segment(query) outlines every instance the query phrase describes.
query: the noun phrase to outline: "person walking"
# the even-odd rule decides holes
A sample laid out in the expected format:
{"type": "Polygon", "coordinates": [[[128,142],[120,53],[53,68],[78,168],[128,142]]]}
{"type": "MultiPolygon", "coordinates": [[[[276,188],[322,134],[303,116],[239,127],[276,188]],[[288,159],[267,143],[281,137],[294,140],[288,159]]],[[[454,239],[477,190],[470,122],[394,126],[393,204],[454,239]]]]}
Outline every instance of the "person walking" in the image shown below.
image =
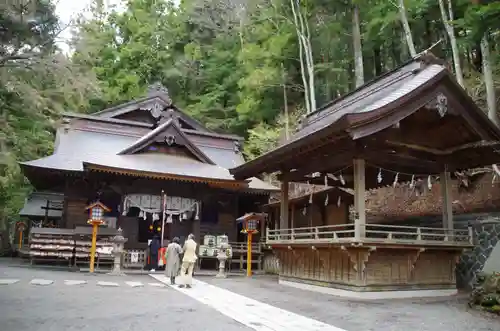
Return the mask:
{"type": "Polygon", "coordinates": [[[165,275],[170,278],[171,285],[174,285],[176,276],[179,274],[180,262],[180,255],[184,252],[179,243],[180,241],[178,237],[174,237],[171,243],[167,246],[166,255],[166,260],[165,275]]]}
{"type": "Polygon", "coordinates": [[[182,260],[181,269],[181,284],[178,286],[182,288],[185,286],[188,288],[191,288],[192,282],[192,276],[195,263],[197,259],[196,250],[197,244],[194,240],[194,235],[189,233],[188,239],[185,241],[183,249],[184,255],[182,260]]]}
{"type": "Polygon", "coordinates": [[[161,244],[160,238],[159,236],[155,234],[150,244],[150,268],[151,268],[150,272],[155,272],[158,266],[158,255],[161,244]]]}

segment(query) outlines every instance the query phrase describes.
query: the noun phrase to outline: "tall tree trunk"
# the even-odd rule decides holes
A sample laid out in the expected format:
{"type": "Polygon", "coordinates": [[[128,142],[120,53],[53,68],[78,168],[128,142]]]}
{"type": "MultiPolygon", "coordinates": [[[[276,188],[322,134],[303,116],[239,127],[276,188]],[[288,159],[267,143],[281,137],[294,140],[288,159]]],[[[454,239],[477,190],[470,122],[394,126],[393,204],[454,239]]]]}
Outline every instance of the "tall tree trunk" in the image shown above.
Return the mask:
{"type": "Polygon", "coordinates": [[[303,34],[302,33],[305,48],[304,46],[307,62],[306,60],[309,79],[309,89],[311,108],[311,112],[313,112],[317,109],[316,103],[315,82],[314,63],[312,50],[312,46],[310,40],[310,32],[309,25],[305,16],[300,9],[300,4],[299,0],[295,0],[297,1],[297,8],[299,12],[299,20],[303,34]],[[305,36],[304,34],[305,30],[305,36]]]}
{"type": "Polygon", "coordinates": [[[308,113],[316,110],[315,80],[314,73],[314,62],[312,52],[312,47],[310,41],[309,25],[302,13],[300,6],[300,2],[297,0],[290,0],[291,7],[294,18],[294,23],[299,43],[299,55],[301,63],[301,73],[304,84],[305,95],[306,99],[306,110],[308,113]]]}
{"type": "Polygon", "coordinates": [[[355,72],[355,86],[358,87],[364,84],[363,54],[362,51],[361,36],[359,20],[359,10],[358,6],[354,3],[353,8],[352,24],[353,32],[353,48],[354,52],[355,72]]]}
{"type": "Polygon", "coordinates": [[[491,62],[491,58],[488,39],[488,33],[485,33],[481,41],[482,65],[484,78],[486,89],[486,94],[488,110],[488,115],[489,119],[497,125],[499,124],[496,109],[496,100],[494,84],[491,62]]]}
{"type": "Polygon", "coordinates": [[[444,0],[439,0],[439,5],[443,22],[450,40],[455,71],[456,78],[459,84],[465,89],[464,83],[463,74],[462,72],[458,47],[454,29],[450,22],[453,21],[453,11],[452,7],[451,0],[446,0],[448,5],[448,14],[446,11],[444,4],[444,0]]]}
{"type": "Polygon", "coordinates": [[[309,84],[305,68],[304,57],[304,49],[301,34],[297,13],[295,7],[295,0],[290,0],[291,8],[292,10],[297,37],[297,40],[299,44],[299,57],[301,76],[303,82],[306,113],[310,113],[311,111],[309,91],[310,89],[308,84],[309,84]]]}
{"type": "Polygon", "coordinates": [[[286,141],[288,141],[290,136],[289,129],[289,120],[288,103],[287,99],[286,82],[286,76],[283,63],[281,63],[282,72],[283,88],[283,100],[284,106],[285,126],[285,137],[286,141]]]}
{"type": "Polygon", "coordinates": [[[399,0],[399,3],[398,7],[400,15],[401,22],[403,27],[406,40],[410,54],[414,58],[417,54],[411,31],[411,30],[407,17],[406,9],[404,4],[404,0],[399,0]]]}

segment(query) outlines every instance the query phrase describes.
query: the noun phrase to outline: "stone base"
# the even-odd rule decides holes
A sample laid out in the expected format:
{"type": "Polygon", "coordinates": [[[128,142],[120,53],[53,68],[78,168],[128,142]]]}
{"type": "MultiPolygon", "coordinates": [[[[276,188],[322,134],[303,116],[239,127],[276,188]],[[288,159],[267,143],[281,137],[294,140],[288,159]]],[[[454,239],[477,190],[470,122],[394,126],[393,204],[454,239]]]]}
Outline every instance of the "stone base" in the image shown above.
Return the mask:
{"type": "Polygon", "coordinates": [[[438,297],[455,295],[458,293],[457,289],[431,289],[427,290],[423,289],[417,290],[402,290],[380,291],[354,291],[343,289],[313,285],[305,283],[279,279],[279,284],[288,286],[300,289],[318,292],[320,293],[333,295],[341,297],[353,299],[369,300],[390,299],[417,298],[426,297],[438,297]]]}

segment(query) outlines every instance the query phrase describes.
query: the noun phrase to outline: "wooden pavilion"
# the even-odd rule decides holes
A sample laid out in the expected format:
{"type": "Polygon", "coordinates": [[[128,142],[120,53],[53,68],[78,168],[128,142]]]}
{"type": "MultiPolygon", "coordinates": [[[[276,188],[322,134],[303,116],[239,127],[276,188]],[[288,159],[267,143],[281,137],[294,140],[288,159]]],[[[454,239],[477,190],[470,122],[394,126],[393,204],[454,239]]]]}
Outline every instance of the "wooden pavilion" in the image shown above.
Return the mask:
{"type": "Polygon", "coordinates": [[[170,98],[166,89],[158,85],[149,88],[147,96],[90,115],[74,114],[65,114],[57,131],[53,154],[36,160],[21,163],[23,172],[37,190],[56,192],[64,195],[62,213],[58,227],[71,229],[87,225],[86,206],[97,198],[113,210],[105,215],[109,228],[122,228],[128,240],[125,246],[128,251],[144,251],[153,235],[161,233],[161,221],[165,220],[164,239],[170,239],[176,235],[182,240],[192,232],[201,243],[204,235],[227,235],[231,242],[244,241],[244,237],[238,231],[236,219],[240,214],[255,211],[259,205],[268,202],[269,193],[278,189],[256,178],[235,180],[227,169],[244,163],[240,147],[243,139],[237,136],[213,132],[177,108],[170,98]],[[166,196],[164,214],[162,191],[166,196]]]}
{"type": "Polygon", "coordinates": [[[470,231],[454,229],[450,191],[450,175],[457,171],[499,162],[500,131],[485,115],[459,85],[443,63],[431,54],[422,54],[398,68],[366,84],[305,117],[298,131],[284,144],[258,158],[230,170],[237,180],[264,173],[279,172],[282,185],[279,229],[267,230],[266,241],[279,257],[281,265],[280,283],[340,295],[361,298],[375,298],[447,295],[456,293],[455,264],[462,251],[473,246],[470,231]],[[400,181],[414,182],[418,180],[431,184],[438,179],[442,187],[442,227],[430,228],[379,223],[367,225],[365,203],[367,189],[394,184],[400,181]],[[354,207],[348,218],[344,216],[334,225],[299,227],[290,227],[288,192],[289,182],[307,182],[313,184],[353,188],[354,207]]]}

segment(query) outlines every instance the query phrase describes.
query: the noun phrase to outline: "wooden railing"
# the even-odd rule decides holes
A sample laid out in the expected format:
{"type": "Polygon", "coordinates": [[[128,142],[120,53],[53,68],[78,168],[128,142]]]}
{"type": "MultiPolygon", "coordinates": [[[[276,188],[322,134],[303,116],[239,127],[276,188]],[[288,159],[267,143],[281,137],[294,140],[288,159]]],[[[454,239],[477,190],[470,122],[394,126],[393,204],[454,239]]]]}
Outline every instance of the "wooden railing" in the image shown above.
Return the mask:
{"type": "Polygon", "coordinates": [[[355,229],[354,224],[343,224],[341,225],[334,225],[273,230],[271,229],[266,229],[266,244],[276,244],[325,243],[361,242],[374,243],[403,244],[432,244],[445,245],[468,246],[473,245],[472,236],[472,229],[449,230],[442,228],[418,227],[377,224],[368,224],[361,227],[359,239],[355,237],[355,229]]]}
{"type": "MultiPolygon", "coordinates": [[[[230,242],[229,245],[231,246],[233,254],[236,253],[246,253],[247,251],[247,246],[248,246],[246,242],[230,242]]],[[[259,242],[254,242],[256,243],[252,243],[252,253],[261,253],[261,246],[259,242]]]]}

